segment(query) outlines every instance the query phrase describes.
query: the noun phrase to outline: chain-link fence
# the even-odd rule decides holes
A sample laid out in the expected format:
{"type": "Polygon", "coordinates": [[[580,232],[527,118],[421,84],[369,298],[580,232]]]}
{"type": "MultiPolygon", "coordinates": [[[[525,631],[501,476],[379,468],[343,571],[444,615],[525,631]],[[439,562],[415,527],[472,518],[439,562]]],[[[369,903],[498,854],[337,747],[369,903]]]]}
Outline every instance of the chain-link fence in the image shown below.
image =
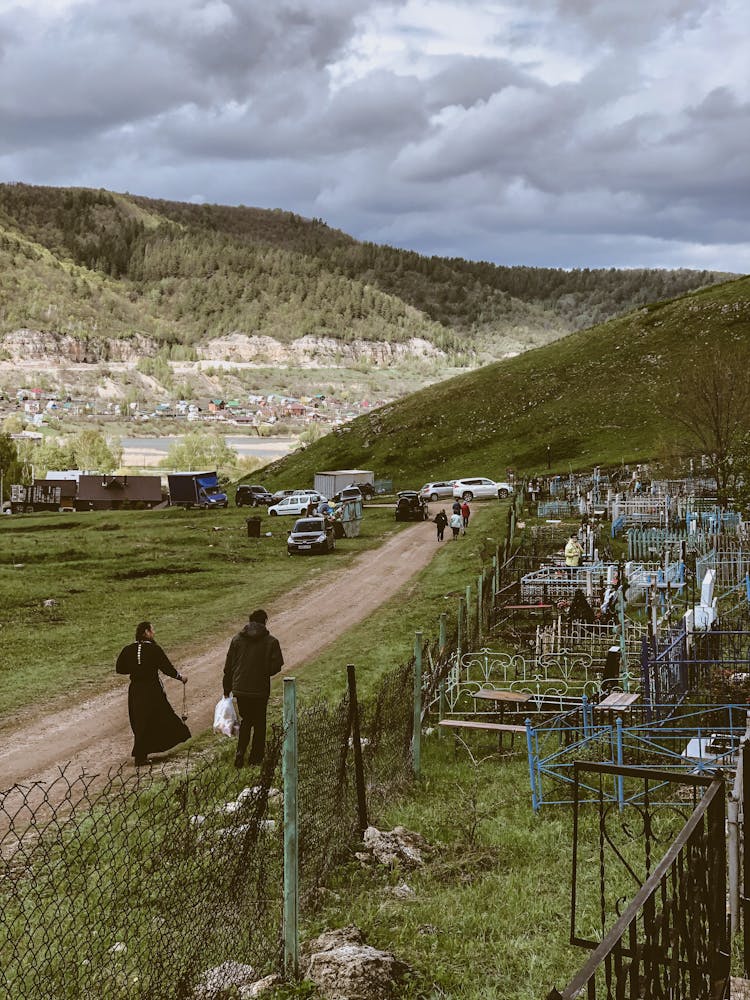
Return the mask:
{"type": "MultiPolygon", "coordinates": [[[[273,728],[261,773],[245,788],[246,774],[230,767],[225,754],[192,758],[136,770],[126,765],[106,775],[79,773],[68,767],[52,782],[15,786],[0,796],[0,1000],[66,1000],[107,997],[113,1000],[189,1000],[202,977],[228,960],[250,964],[259,976],[283,968],[282,730],[273,728]]],[[[385,674],[371,695],[359,702],[352,688],[338,704],[317,702],[298,710],[298,789],[300,901],[301,916],[313,913],[326,876],[337,863],[351,855],[361,835],[363,802],[368,821],[377,823],[385,806],[408,787],[413,776],[414,664],[414,658],[385,674]],[[358,790],[355,763],[355,720],[361,751],[361,782],[358,790]]],[[[455,653],[455,629],[442,643],[430,645],[422,676],[425,689],[435,688],[455,653]]]]}
{"type": "Polygon", "coordinates": [[[282,733],[273,731],[258,782],[250,788],[222,760],[192,759],[146,769],[119,768],[105,776],[62,770],[54,782],[15,787],[0,796],[0,996],[5,1000],[55,1000],[106,997],[110,1000],[181,1000],[190,996],[204,972],[231,957],[263,972],[278,968],[281,936],[281,825],[276,792],[282,733]]]}
{"type": "MultiPolygon", "coordinates": [[[[105,775],[81,773],[68,766],[50,783],[37,782],[0,792],[0,1000],[126,1000],[193,1000],[202,977],[213,968],[213,986],[221,985],[220,965],[230,960],[251,965],[258,976],[282,970],[284,962],[283,730],[273,727],[260,775],[233,769],[225,752],[202,754],[138,770],[126,765],[105,775]]],[[[339,703],[317,702],[297,710],[297,799],[300,916],[312,915],[327,875],[338,862],[353,855],[365,824],[381,822],[385,807],[407,789],[415,774],[415,733],[455,660],[458,648],[479,641],[491,618],[498,556],[482,570],[481,601],[460,599],[455,621],[442,617],[440,639],[421,644],[421,715],[415,706],[416,658],[386,672],[366,699],[356,697],[356,670],[350,667],[348,689],[339,703]]]]}

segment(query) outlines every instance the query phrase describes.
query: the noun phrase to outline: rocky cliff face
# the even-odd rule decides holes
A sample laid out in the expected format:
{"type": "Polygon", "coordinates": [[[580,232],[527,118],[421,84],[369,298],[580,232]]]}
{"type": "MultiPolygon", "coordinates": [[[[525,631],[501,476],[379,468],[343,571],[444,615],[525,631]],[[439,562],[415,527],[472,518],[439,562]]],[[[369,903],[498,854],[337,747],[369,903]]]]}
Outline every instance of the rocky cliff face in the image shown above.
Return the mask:
{"type": "Polygon", "coordinates": [[[105,339],[80,337],[52,332],[22,329],[7,334],[0,339],[0,347],[8,356],[10,360],[17,362],[30,361],[47,362],[51,365],[71,363],[93,364],[104,361],[135,362],[141,357],[155,353],[157,346],[156,342],[148,338],[138,335],[130,339],[105,339]]]}
{"type": "Polygon", "coordinates": [[[199,356],[205,360],[247,362],[262,364],[282,364],[292,367],[324,367],[349,366],[364,361],[379,367],[388,366],[401,359],[417,357],[428,358],[443,358],[445,354],[425,339],[413,338],[402,343],[358,340],[346,342],[328,337],[305,336],[286,344],[266,336],[251,336],[241,333],[234,333],[227,336],[210,340],[198,348],[199,356]]]}
{"type": "MultiPolygon", "coordinates": [[[[211,361],[284,365],[289,367],[310,368],[350,366],[364,361],[377,367],[386,367],[408,358],[443,358],[446,354],[427,340],[416,338],[400,343],[358,340],[346,342],[328,337],[305,336],[290,343],[282,343],[270,337],[234,333],[223,337],[211,339],[198,347],[199,359],[211,361]]],[[[101,362],[115,362],[136,363],[139,358],[155,355],[159,345],[155,340],[139,335],[127,339],[78,337],[54,332],[19,329],[0,338],[0,348],[11,362],[46,362],[52,366],[71,363],[94,364],[101,362]]]]}

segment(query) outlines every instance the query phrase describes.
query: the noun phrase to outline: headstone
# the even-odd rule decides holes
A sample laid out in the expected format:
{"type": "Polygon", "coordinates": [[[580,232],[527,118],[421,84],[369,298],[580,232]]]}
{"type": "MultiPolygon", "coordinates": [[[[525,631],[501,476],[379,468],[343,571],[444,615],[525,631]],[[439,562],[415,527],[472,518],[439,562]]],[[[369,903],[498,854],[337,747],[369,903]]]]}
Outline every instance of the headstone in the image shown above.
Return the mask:
{"type": "Polygon", "coordinates": [[[713,603],[713,597],[716,573],[714,569],[708,569],[703,579],[701,587],[701,598],[700,602],[703,607],[711,607],[713,603]]]}

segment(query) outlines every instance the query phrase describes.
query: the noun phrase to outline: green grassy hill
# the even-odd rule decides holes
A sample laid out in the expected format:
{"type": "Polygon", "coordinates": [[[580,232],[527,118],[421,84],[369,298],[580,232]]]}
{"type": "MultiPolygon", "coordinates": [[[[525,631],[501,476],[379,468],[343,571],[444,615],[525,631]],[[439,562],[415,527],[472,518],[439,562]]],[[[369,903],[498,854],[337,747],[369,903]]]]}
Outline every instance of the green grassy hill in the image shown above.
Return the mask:
{"type": "Polygon", "coordinates": [[[281,487],[309,482],[316,471],[340,468],[372,468],[378,477],[393,478],[398,488],[416,487],[429,479],[473,474],[503,478],[507,466],[519,473],[546,470],[546,449],[549,444],[552,468],[559,471],[656,456],[680,444],[685,435],[676,419],[682,373],[700,363],[701,356],[739,343],[750,349],[750,278],[742,278],[674,300],[646,307],[619,319],[568,336],[558,342],[434,385],[355,421],[307,448],[268,468],[268,480],[281,487]]]}
{"type": "Polygon", "coordinates": [[[402,341],[418,336],[455,355],[468,354],[489,359],[551,341],[571,331],[625,312],[644,303],[679,294],[727,277],[707,271],[662,271],[572,270],[508,267],[421,255],[357,241],[317,219],[307,220],[288,212],[161,201],[104,191],[0,184],[0,335],[21,328],[99,338],[149,335],[167,350],[235,332],[266,335],[287,342],[308,334],[348,340],[402,341]]]}

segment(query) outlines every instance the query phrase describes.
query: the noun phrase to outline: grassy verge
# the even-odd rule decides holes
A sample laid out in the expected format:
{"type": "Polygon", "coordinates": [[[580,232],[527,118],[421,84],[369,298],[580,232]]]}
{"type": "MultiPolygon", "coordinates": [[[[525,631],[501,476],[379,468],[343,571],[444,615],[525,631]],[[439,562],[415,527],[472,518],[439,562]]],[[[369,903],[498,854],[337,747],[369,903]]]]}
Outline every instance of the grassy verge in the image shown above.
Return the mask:
{"type": "MultiPolygon", "coordinates": [[[[467,583],[472,585],[472,593],[476,599],[476,580],[483,563],[489,561],[504,538],[508,503],[475,504],[467,534],[454,542],[447,534],[444,543],[437,544],[434,533],[426,533],[425,544],[437,548],[435,556],[429,565],[381,606],[376,614],[363,621],[335,642],[319,657],[305,665],[298,678],[298,689],[302,697],[336,697],[342,693],[346,682],[345,664],[354,663],[357,667],[357,683],[359,692],[366,694],[384,673],[409,659],[413,652],[415,631],[422,630],[425,639],[438,639],[440,614],[447,611],[450,625],[455,623],[459,597],[465,595],[467,583]]],[[[385,577],[377,584],[387,590],[389,581],[385,577]]]]}
{"type": "MultiPolygon", "coordinates": [[[[393,952],[415,970],[406,996],[423,1000],[445,998],[468,1000],[540,1000],[554,987],[561,989],[589,956],[589,951],[569,944],[571,897],[572,809],[551,808],[538,815],[532,811],[525,751],[516,747],[515,755],[499,754],[496,740],[475,735],[468,740],[473,753],[436,733],[424,741],[423,778],[410,797],[388,808],[375,825],[388,830],[400,824],[423,835],[434,850],[422,869],[412,870],[362,867],[356,860],[338,872],[320,912],[302,926],[304,938],[351,922],[363,929],[367,942],[393,952]],[[405,883],[412,892],[406,899],[395,895],[393,889],[405,883]]],[[[599,940],[599,813],[591,807],[580,820],[579,845],[577,933],[599,940]]],[[[634,882],[611,852],[606,863],[609,926],[614,921],[616,898],[632,898],[634,882]]],[[[607,830],[623,856],[635,867],[642,865],[643,842],[611,825],[607,830]]],[[[662,814],[664,849],[684,822],[675,813],[662,814]]]]}
{"type": "Polygon", "coordinates": [[[358,553],[381,544],[385,536],[399,529],[389,509],[367,509],[359,538],[340,540],[334,553],[324,559],[289,559],[286,555],[286,535],[293,519],[263,517],[262,532],[271,531],[272,537],[248,538],[245,525],[246,511],[231,508],[220,512],[170,510],[151,512],[97,512],[74,514],[39,514],[0,519],[0,626],[0,722],[27,704],[102,690],[113,683],[113,659],[120,647],[131,640],[135,622],[148,618],[158,624],[159,640],[177,659],[201,644],[225,635],[250,606],[268,604],[293,587],[308,582],[312,585],[323,575],[338,572],[358,553]]]}

